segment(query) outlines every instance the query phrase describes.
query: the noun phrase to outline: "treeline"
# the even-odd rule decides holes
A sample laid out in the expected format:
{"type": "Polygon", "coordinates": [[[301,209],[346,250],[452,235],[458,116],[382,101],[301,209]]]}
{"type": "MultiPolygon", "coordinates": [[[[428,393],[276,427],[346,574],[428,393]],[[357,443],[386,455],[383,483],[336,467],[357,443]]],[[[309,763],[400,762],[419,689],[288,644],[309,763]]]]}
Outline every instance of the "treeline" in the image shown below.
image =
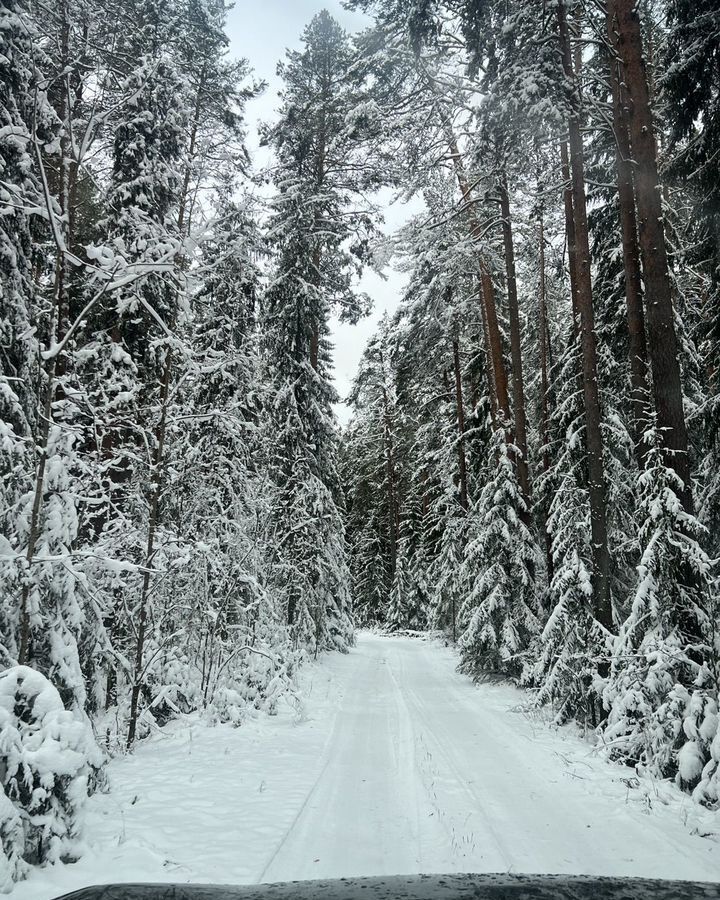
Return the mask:
{"type": "MultiPolygon", "coordinates": [[[[275,155],[271,168],[255,176],[244,143],[244,104],[264,86],[253,83],[247,63],[229,58],[223,0],[133,0],[36,3],[6,0],[0,9],[0,666],[17,686],[17,702],[0,715],[0,742],[7,765],[0,766],[0,797],[28,813],[27,785],[38,779],[33,817],[24,819],[26,850],[55,790],[48,772],[36,772],[22,748],[43,717],[33,698],[47,689],[26,676],[30,668],[47,677],[77,721],[91,722],[99,745],[113,753],[177,714],[205,708],[212,717],[237,722],[253,708],[273,711],[303,654],[348,647],[352,640],[350,581],[346,560],[327,320],[336,305],[350,318],[367,302],[349,287],[364,259],[369,221],[354,200],[374,176],[363,168],[370,135],[344,122],[355,101],[348,38],[328,15],[316,17],[282,67],[284,90],[276,120],[262,136],[275,155]]],[[[68,846],[47,843],[25,859],[61,858],[68,846]]],[[[5,804],[0,812],[0,833],[11,830],[5,804]]]]}
{"type": "Polygon", "coordinates": [[[354,411],[342,447],[357,620],[405,628],[442,628],[458,639],[462,669],[477,679],[498,672],[528,687],[536,704],[551,707],[558,722],[575,719],[595,733],[612,756],[679,783],[705,805],[717,805],[720,785],[718,554],[717,342],[720,259],[718,207],[720,8],[716,2],[608,0],[606,4],[448,0],[407,4],[387,0],[359,0],[353,5],[374,12],[376,25],[358,40],[359,65],[372,75],[373,112],[388,125],[386,139],[394,148],[387,181],[424,199],[425,211],[401,230],[395,247],[410,278],[398,312],[384,319],[363,358],[351,398],[354,411]]]}

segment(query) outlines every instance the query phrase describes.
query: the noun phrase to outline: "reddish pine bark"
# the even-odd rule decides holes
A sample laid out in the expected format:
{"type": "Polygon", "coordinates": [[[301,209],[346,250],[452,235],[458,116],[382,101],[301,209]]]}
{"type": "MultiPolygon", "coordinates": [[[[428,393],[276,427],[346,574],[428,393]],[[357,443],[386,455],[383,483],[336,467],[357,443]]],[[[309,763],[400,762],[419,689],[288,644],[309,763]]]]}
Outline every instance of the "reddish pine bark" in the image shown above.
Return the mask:
{"type": "Polygon", "coordinates": [[[460,503],[463,509],[468,509],[467,470],[464,439],[465,425],[463,399],[462,374],[460,364],[459,341],[456,337],[452,342],[453,350],[453,362],[455,385],[456,413],[458,432],[458,455],[459,475],[460,503]]]}
{"type": "Polygon", "coordinates": [[[654,403],[666,464],[673,468],[683,483],[680,499],[687,513],[694,511],[679,356],[679,347],[675,327],[663,217],[661,186],[658,172],[656,143],[653,125],[648,80],[643,57],[641,28],[635,0],[608,0],[609,26],[615,48],[622,63],[629,102],[627,107],[632,157],[633,180],[638,224],[638,233],[645,289],[645,312],[647,328],[647,342],[652,374],[654,403]]]}
{"type": "Polygon", "coordinates": [[[623,83],[622,63],[617,55],[617,33],[609,14],[608,19],[608,32],[613,52],[610,59],[610,77],[613,105],[613,127],[616,144],[616,169],[625,281],[625,292],[628,330],[633,436],[636,456],[639,467],[644,469],[647,451],[643,436],[650,423],[647,371],[648,364],[637,227],[632,167],[632,158],[628,130],[628,105],[623,83]]]}
{"type": "Polygon", "coordinates": [[[579,93],[572,60],[564,0],[558,0],[558,27],[560,47],[565,74],[575,87],[574,107],[569,118],[569,148],[572,191],[574,231],[576,244],[576,268],[577,307],[579,314],[587,456],[588,490],[590,505],[591,529],[592,577],[595,618],[609,631],[612,627],[612,614],[609,586],[610,557],[608,543],[606,490],[596,347],[585,186],[583,147],[580,125],[579,93]]]}

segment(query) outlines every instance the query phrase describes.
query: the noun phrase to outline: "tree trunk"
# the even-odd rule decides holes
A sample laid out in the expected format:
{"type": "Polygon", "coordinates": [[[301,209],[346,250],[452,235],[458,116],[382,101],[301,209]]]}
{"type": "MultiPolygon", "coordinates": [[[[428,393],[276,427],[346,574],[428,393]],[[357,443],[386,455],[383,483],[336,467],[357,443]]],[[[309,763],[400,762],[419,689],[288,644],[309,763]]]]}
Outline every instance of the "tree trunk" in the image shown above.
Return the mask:
{"type": "Polygon", "coordinates": [[[292,588],[288,599],[287,616],[287,623],[291,628],[295,623],[297,604],[297,596],[294,588],[292,588]]]}
{"type": "Polygon", "coordinates": [[[631,398],[633,422],[633,437],[637,462],[640,468],[644,470],[647,451],[643,436],[651,420],[648,407],[649,399],[649,389],[647,381],[647,369],[648,365],[639,253],[632,172],[632,157],[628,132],[627,104],[623,92],[622,64],[616,55],[617,50],[616,33],[609,14],[608,19],[608,31],[611,44],[610,72],[613,106],[613,126],[616,144],[616,168],[625,280],[625,290],[629,343],[629,358],[631,382],[631,398]]]}
{"type": "Polygon", "coordinates": [[[47,377],[46,394],[42,418],[40,422],[39,445],[39,456],[36,474],[27,549],[25,554],[26,564],[20,602],[20,637],[18,655],[18,663],[25,666],[28,662],[30,653],[30,642],[31,632],[29,603],[33,558],[39,535],[44,491],[44,480],[48,457],[48,445],[50,428],[52,420],[52,404],[55,387],[55,356],[50,363],[47,377]]]}
{"type": "Polygon", "coordinates": [[[652,373],[654,400],[660,439],[662,443],[666,465],[674,469],[683,484],[680,499],[686,512],[693,513],[693,501],[688,448],[688,438],[684,413],[678,342],[675,327],[663,218],[661,188],[657,165],[656,147],[647,77],[643,60],[641,30],[635,0],[608,0],[609,27],[615,48],[622,62],[629,99],[628,117],[633,165],[633,178],[638,218],[638,231],[646,296],[645,301],[648,347],[652,373]]]}
{"type": "MultiPolygon", "coordinates": [[[[502,349],[502,340],[497,315],[494,285],[485,259],[482,255],[479,260],[482,294],[489,347],[494,379],[495,395],[500,416],[504,419],[502,424],[507,434],[510,438],[512,421],[508,393],[508,379],[502,349]]],[[[467,207],[467,217],[471,239],[479,241],[481,233],[480,225],[471,205],[473,200],[472,192],[468,183],[457,142],[452,132],[448,129],[448,144],[456,176],[463,200],[467,207]]]]}
{"type": "Polygon", "coordinates": [[[490,347],[490,342],[487,324],[486,308],[482,293],[483,290],[482,279],[479,279],[480,307],[482,331],[482,342],[483,364],[490,403],[490,411],[491,425],[494,432],[498,427],[498,406],[490,347]]]}
{"type": "Polygon", "coordinates": [[[188,202],[190,181],[192,173],[192,164],[194,160],[196,150],[198,130],[202,108],[202,95],[205,87],[206,67],[202,66],[190,126],[190,136],[188,144],[187,159],[184,171],[178,214],[178,229],[181,239],[185,237],[185,220],[188,215],[187,231],[191,230],[188,213],[188,202]]]}
{"type": "Polygon", "coordinates": [[[131,693],[131,699],[127,746],[132,747],[136,734],[140,694],[143,682],[144,648],[147,626],[151,571],[155,549],[155,538],[160,519],[160,499],[163,483],[162,475],[166,430],[167,411],[171,365],[171,357],[168,351],[164,369],[161,391],[161,411],[156,433],[156,445],[153,463],[152,479],[153,483],[150,504],[147,541],[140,601],[133,683],[131,693]]]}
{"type": "MultiPolygon", "coordinates": [[[[46,393],[36,441],[39,455],[36,471],[27,547],[25,552],[26,568],[23,578],[20,601],[18,663],[24,665],[29,661],[31,648],[30,597],[33,559],[40,532],[43,507],[50,431],[53,420],[53,404],[57,388],[57,379],[63,368],[62,355],[53,355],[48,365],[46,376],[46,393]]],[[[51,231],[56,240],[52,314],[48,343],[59,342],[67,327],[67,286],[66,279],[68,267],[64,249],[68,245],[67,216],[63,215],[60,221],[51,231]],[[56,228],[62,232],[61,240],[56,228]]],[[[63,127],[64,139],[61,143],[60,197],[62,212],[67,213],[69,194],[69,159],[66,155],[69,145],[66,128],[70,126],[66,103],[63,99],[61,108],[64,114],[63,127]]],[[[55,215],[49,189],[41,148],[37,138],[34,143],[37,164],[41,172],[45,205],[48,217],[55,215]]],[[[63,54],[68,55],[69,26],[67,20],[67,8],[63,3],[62,10],[63,21],[61,29],[63,54]]]]}
{"type": "MultiPolygon", "coordinates": [[[[311,323],[310,352],[310,364],[314,372],[318,370],[320,334],[319,309],[316,309],[316,315],[311,323]]],[[[319,247],[313,251],[313,265],[316,275],[316,283],[319,289],[321,281],[320,272],[321,255],[319,247]]]]}
{"type": "Polygon", "coordinates": [[[569,142],[576,257],[577,301],[580,322],[580,336],[582,356],[588,478],[591,525],[592,578],[595,618],[609,631],[612,627],[612,613],[609,588],[609,575],[610,561],[608,544],[606,490],[604,467],[604,454],[598,381],[596,338],[595,333],[584,173],[583,145],[580,124],[580,101],[579,90],[572,63],[564,0],[558,0],[558,27],[561,53],[566,76],[574,86],[574,107],[569,120],[569,142]]]}
{"type": "MultiPolygon", "coordinates": [[[[512,383],[515,443],[519,452],[516,462],[520,486],[527,509],[529,510],[530,484],[528,461],[527,434],[519,310],[515,261],[509,198],[506,173],[502,172],[499,187],[507,286],[512,368],[512,383]]],[[[529,518],[529,511],[525,516],[529,518]]]]}
{"type": "Polygon", "coordinates": [[[458,437],[458,455],[459,473],[460,503],[463,509],[468,510],[467,470],[464,438],[465,424],[463,401],[462,374],[460,363],[459,340],[456,336],[452,341],[453,351],[453,356],[458,437]]]}
{"type": "MultiPolygon", "coordinates": [[[[502,426],[505,430],[507,440],[512,441],[512,422],[508,394],[508,380],[502,350],[502,341],[496,312],[495,293],[489,269],[485,258],[481,254],[479,261],[483,310],[484,328],[491,360],[494,383],[494,392],[498,417],[503,419],[502,426]]],[[[482,231],[472,205],[474,198],[468,181],[459,147],[448,115],[443,115],[443,126],[451,160],[463,201],[466,206],[466,214],[470,236],[476,242],[480,243],[482,231]]],[[[430,72],[424,68],[424,74],[431,91],[438,101],[439,108],[443,111],[442,93],[430,72]]]]}
{"type": "MultiPolygon", "coordinates": [[[[391,565],[390,578],[394,578],[397,562],[397,549],[399,533],[399,505],[397,495],[394,444],[392,436],[392,427],[387,389],[383,384],[383,391],[384,445],[387,485],[388,515],[388,530],[390,545],[390,561],[391,565]]],[[[382,363],[384,376],[384,359],[382,363]]]]}
{"type": "MultiPolygon", "coordinates": [[[[71,60],[69,11],[67,3],[63,0],[60,4],[60,62],[63,72],[60,82],[60,96],[57,111],[58,118],[61,124],[60,139],[58,198],[60,209],[60,214],[66,247],[70,247],[72,241],[69,234],[69,225],[75,218],[70,206],[71,179],[75,177],[72,172],[76,167],[71,150],[71,142],[70,138],[74,111],[71,107],[70,73],[74,69],[71,60]]],[[[58,286],[57,291],[58,313],[55,339],[59,341],[69,328],[70,318],[68,283],[68,262],[62,249],[57,248],[55,279],[58,286]]],[[[65,354],[61,354],[56,364],[55,371],[58,376],[62,376],[65,372],[66,361],[65,354]]]]}
{"type": "Polygon", "coordinates": [[[310,353],[310,361],[311,367],[316,371],[318,367],[319,351],[319,329],[317,323],[314,323],[311,334],[310,353]]]}
{"type": "MultiPolygon", "coordinates": [[[[314,371],[318,371],[321,318],[322,313],[319,294],[322,285],[321,266],[322,255],[320,242],[322,229],[321,220],[316,208],[315,217],[315,239],[318,243],[313,252],[312,262],[315,273],[315,283],[318,289],[318,295],[315,307],[315,313],[311,326],[310,364],[314,371]]],[[[326,172],[327,128],[325,103],[330,101],[330,83],[329,74],[326,69],[323,80],[322,95],[325,102],[321,105],[319,119],[317,126],[316,187],[318,191],[322,193],[326,172]]]]}
{"type": "Polygon", "coordinates": [[[566,235],[568,255],[568,264],[570,283],[572,320],[572,335],[576,336],[579,317],[577,293],[577,258],[573,203],[573,190],[570,172],[568,146],[566,141],[562,141],[560,146],[561,164],[561,176],[564,184],[563,197],[566,235]]]}
{"type": "MultiPolygon", "coordinates": [[[[549,447],[550,435],[549,420],[550,416],[549,403],[549,369],[548,365],[549,355],[549,334],[547,310],[546,281],[545,241],[544,230],[544,214],[542,201],[539,206],[539,301],[538,316],[541,377],[540,388],[541,393],[540,402],[540,419],[539,428],[542,451],[542,462],[543,472],[547,473],[550,468],[550,454],[549,447]]],[[[553,569],[552,544],[545,520],[543,529],[548,579],[548,583],[552,579],[553,569]]]]}
{"type": "Polygon", "coordinates": [[[549,444],[549,395],[548,338],[549,334],[547,310],[546,281],[546,271],[544,225],[543,209],[541,205],[539,215],[539,297],[538,316],[539,340],[541,375],[540,432],[543,471],[547,472],[550,467],[549,444]]]}
{"type": "Polygon", "coordinates": [[[489,270],[482,258],[480,275],[485,317],[494,382],[495,396],[499,417],[509,439],[511,441],[511,414],[509,400],[507,372],[503,355],[501,337],[497,315],[494,285],[489,270]]]}

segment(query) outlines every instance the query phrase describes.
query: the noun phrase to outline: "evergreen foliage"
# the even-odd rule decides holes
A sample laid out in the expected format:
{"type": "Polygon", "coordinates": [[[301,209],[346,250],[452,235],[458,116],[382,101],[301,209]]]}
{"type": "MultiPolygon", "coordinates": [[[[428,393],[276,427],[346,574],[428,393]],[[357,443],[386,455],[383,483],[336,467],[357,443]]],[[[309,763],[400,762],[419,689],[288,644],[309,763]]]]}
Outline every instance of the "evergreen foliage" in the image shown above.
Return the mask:
{"type": "Polygon", "coordinates": [[[517,675],[521,674],[529,645],[539,628],[535,597],[535,587],[540,562],[533,537],[523,520],[525,509],[517,481],[516,473],[504,435],[498,431],[491,445],[487,479],[471,512],[472,520],[463,561],[469,591],[460,612],[461,635],[459,641],[461,656],[461,669],[477,677],[484,673],[502,672],[517,675]]]}

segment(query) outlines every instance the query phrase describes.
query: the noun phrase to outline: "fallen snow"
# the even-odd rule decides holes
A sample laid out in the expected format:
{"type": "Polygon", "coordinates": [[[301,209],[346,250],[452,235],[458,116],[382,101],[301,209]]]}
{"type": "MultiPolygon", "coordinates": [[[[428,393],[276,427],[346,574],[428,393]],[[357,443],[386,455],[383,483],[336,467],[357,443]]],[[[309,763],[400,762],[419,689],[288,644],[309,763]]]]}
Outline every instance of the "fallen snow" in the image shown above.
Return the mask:
{"type": "Polygon", "coordinates": [[[15,900],[43,900],[89,884],[131,880],[240,883],[343,876],[473,871],[602,874],[720,881],[720,815],[697,808],[673,786],[634,779],[633,771],[601,761],[587,743],[565,731],[555,731],[517,710],[523,695],[507,685],[475,685],[455,671],[454,653],[435,644],[411,638],[361,634],[357,648],[346,656],[335,654],[304,670],[306,709],[281,708],[277,717],[254,720],[234,730],[231,726],[206,727],[195,717],[176,723],[110,766],[111,793],[91,798],[86,827],[88,848],[81,862],[37,870],[10,895],[15,900]]]}

